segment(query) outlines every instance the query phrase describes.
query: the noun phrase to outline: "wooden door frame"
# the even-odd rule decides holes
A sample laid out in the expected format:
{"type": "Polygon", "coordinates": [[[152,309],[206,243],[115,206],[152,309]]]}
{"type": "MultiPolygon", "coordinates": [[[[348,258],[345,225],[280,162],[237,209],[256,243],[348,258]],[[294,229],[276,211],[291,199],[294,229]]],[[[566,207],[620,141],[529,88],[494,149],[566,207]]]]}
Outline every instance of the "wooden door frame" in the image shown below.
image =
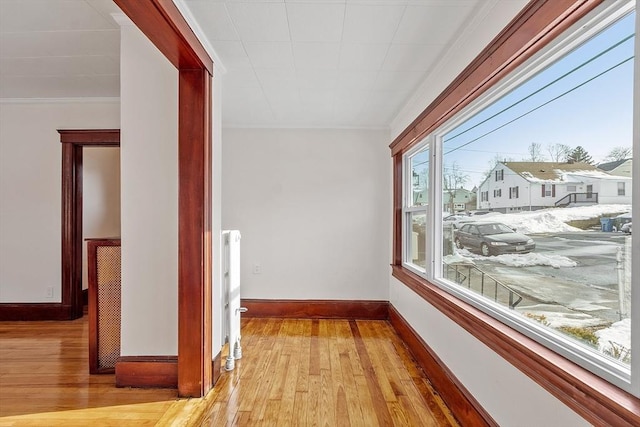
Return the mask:
{"type": "Polygon", "coordinates": [[[113,0],[158,49],[178,69],[178,168],[179,172],[178,181],[178,394],[182,397],[202,397],[213,387],[212,348],[211,283],[212,267],[211,202],[212,162],[211,146],[212,124],[211,115],[213,62],[172,0],[113,0]]]}
{"type": "Polygon", "coordinates": [[[120,147],[120,129],[109,129],[107,130],[58,130],[62,149],[62,187],[61,198],[62,202],[61,221],[61,305],[68,320],[82,317],[83,313],[82,283],[83,225],[83,183],[82,176],[84,147],[120,147]]]}

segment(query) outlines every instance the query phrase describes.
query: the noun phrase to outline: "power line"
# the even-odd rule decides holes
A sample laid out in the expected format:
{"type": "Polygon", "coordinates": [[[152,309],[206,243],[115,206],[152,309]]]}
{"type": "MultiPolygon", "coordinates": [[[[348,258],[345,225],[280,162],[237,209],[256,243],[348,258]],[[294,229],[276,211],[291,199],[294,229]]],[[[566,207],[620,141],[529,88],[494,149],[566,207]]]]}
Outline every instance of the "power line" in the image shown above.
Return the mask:
{"type": "Polygon", "coordinates": [[[631,56],[600,73],[595,76],[572,88],[534,108],[495,128],[473,139],[468,142],[450,150],[444,153],[445,155],[458,150],[479,140],[490,134],[495,132],[520,119],[561,98],[609,72],[631,60],[635,57],[631,56]]]}
{"type": "Polygon", "coordinates": [[[632,34],[624,38],[608,48],[564,74],[523,98],[505,108],[484,120],[469,128],[449,138],[445,142],[450,141],[489,121],[537,94],[573,73],[594,61],[600,57],[614,49],[635,36],[635,33],[632,34]]]}

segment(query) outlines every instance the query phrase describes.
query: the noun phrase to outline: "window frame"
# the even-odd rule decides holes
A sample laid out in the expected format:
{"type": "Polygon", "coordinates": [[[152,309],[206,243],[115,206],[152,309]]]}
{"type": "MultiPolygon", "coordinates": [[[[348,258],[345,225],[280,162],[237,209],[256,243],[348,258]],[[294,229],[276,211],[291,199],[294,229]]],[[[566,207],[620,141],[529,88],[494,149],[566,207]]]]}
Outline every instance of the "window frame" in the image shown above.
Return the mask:
{"type": "MultiPolygon", "coordinates": [[[[427,225],[429,222],[429,214],[430,204],[420,205],[416,205],[413,200],[413,194],[408,194],[402,193],[402,223],[403,249],[401,257],[403,264],[408,268],[418,274],[424,274],[427,269],[426,265],[424,270],[407,258],[411,255],[412,239],[410,233],[413,229],[409,229],[408,224],[413,223],[407,219],[416,213],[420,213],[424,212],[427,225]]],[[[417,146],[413,149],[408,151],[403,157],[402,173],[403,179],[403,188],[407,188],[409,181],[413,187],[414,182],[413,169],[411,164],[411,160],[420,153],[425,150],[425,146],[417,146]]],[[[429,184],[427,187],[427,201],[431,200],[432,182],[431,169],[432,171],[431,153],[430,148],[426,148],[429,150],[428,178],[429,184]]],[[[425,244],[425,259],[429,259],[430,253],[425,244]]]]}
{"type": "MultiPolygon", "coordinates": [[[[394,233],[394,253],[393,276],[448,316],[589,421],[599,424],[636,423],[640,422],[640,399],[595,375],[524,335],[518,328],[504,328],[504,324],[434,284],[433,276],[439,272],[433,267],[429,273],[417,274],[404,268],[402,264],[397,263],[398,235],[394,233]]],[[[435,130],[482,94],[489,91],[497,81],[539,52],[542,47],[554,44],[556,37],[596,8],[602,2],[553,2],[531,1],[511,23],[415,121],[390,144],[396,170],[402,165],[400,158],[406,150],[421,144],[426,135],[430,135],[432,156],[436,154],[438,144],[432,145],[435,130]],[[527,47],[518,52],[510,52],[515,47],[507,42],[513,37],[527,47]],[[530,38],[531,44],[523,43],[522,37],[530,38]],[[474,86],[468,82],[482,82],[474,86]],[[549,28],[549,21],[555,24],[549,28]]],[[[434,235],[430,246],[435,254],[443,241],[434,235]]],[[[394,182],[395,201],[402,188],[396,178],[394,182]]],[[[432,175],[440,167],[437,155],[432,162],[432,175]]],[[[434,211],[431,224],[442,224],[438,217],[441,213],[434,211]]],[[[638,153],[638,130],[634,128],[634,145],[638,153]]],[[[637,373],[639,364],[637,357],[631,368],[637,373]]],[[[638,308],[639,298],[636,292],[632,304],[638,308]]],[[[438,183],[438,179],[432,178],[432,191],[438,183]]],[[[428,227],[428,233],[437,232],[437,227],[428,227]]],[[[640,243],[634,242],[634,251],[640,250],[640,243]]],[[[438,192],[434,196],[432,205],[437,205],[438,192]]],[[[637,393],[637,378],[631,388],[637,393]]],[[[398,230],[397,221],[403,219],[396,214],[394,218],[398,230]]],[[[611,3],[602,5],[601,9],[611,8],[611,3]]],[[[638,178],[638,168],[634,168],[634,177],[638,178]]],[[[640,80],[636,74],[636,87],[640,80]]],[[[637,89],[634,102],[638,102],[637,89]]],[[[634,205],[640,204],[636,196],[634,205]]],[[[639,114],[635,111],[635,123],[639,114]]],[[[636,57],[639,50],[636,42],[636,57]]],[[[636,28],[640,19],[636,18],[636,28]]]]}
{"type": "Polygon", "coordinates": [[[625,196],[626,194],[626,187],[625,182],[618,182],[617,185],[617,195],[620,196],[625,196]]]}

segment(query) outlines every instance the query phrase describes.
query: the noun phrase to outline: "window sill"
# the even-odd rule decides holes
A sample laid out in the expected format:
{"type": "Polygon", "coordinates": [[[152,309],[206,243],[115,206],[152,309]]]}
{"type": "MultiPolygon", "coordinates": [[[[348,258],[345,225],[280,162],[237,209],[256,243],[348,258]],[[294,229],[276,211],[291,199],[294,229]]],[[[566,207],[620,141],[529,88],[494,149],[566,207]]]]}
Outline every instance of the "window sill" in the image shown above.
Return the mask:
{"type": "Polygon", "coordinates": [[[392,265],[392,275],[415,292],[421,297],[455,322],[561,401],[594,425],[640,425],[640,400],[543,346],[448,293],[402,266],[392,265]]]}

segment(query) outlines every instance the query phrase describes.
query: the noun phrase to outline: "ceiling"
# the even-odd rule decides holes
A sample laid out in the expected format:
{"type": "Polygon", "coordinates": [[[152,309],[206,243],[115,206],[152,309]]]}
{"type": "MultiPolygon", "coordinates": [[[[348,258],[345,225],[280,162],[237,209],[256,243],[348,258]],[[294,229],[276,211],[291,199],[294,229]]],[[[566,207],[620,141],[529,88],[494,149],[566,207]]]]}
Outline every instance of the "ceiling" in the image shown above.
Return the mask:
{"type": "Polygon", "coordinates": [[[87,97],[119,97],[119,74],[120,28],[110,16],[111,12],[121,12],[111,0],[0,0],[0,98],[64,98],[87,97]]]}
{"type": "MultiPolygon", "coordinates": [[[[223,123],[228,126],[386,128],[429,75],[470,28],[485,24],[478,18],[502,3],[523,4],[521,0],[174,0],[198,33],[206,36],[205,44],[222,65],[223,123]]],[[[0,0],[0,98],[119,97],[119,27],[109,14],[120,11],[111,0],[0,0]]]]}

